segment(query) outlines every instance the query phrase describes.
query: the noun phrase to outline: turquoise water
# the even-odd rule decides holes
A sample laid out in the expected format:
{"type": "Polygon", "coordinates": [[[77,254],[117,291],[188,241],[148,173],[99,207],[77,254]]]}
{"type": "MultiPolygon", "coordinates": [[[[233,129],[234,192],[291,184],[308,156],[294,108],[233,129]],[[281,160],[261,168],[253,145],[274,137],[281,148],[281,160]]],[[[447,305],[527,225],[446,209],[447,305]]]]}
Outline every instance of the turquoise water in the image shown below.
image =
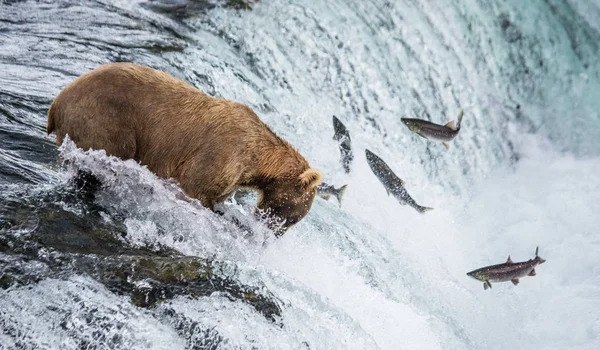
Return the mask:
{"type": "MultiPolygon", "coordinates": [[[[199,9],[182,0],[169,3],[189,4],[184,11],[157,11],[158,1],[107,1],[84,3],[10,1],[0,5],[0,201],[37,202],[39,193],[54,194],[63,188],[74,171],[60,164],[66,158],[78,167],[93,170],[110,183],[93,203],[102,209],[104,222],[122,224],[127,234],[120,242],[126,247],[171,248],[184,255],[214,258],[227,264],[226,277],[271,292],[281,304],[281,318],[274,323],[249,306],[218,294],[197,298],[179,296],[152,309],[140,309],[89,276],[76,274],[49,279],[37,265],[38,283],[0,290],[0,342],[6,348],[77,348],[85,344],[93,348],[202,348],[200,339],[211,339],[216,348],[333,349],[596,349],[600,344],[600,271],[598,267],[600,172],[600,4],[596,1],[489,2],[485,1],[264,1],[253,4],[251,12],[227,8],[199,9]],[[108,158],[100,152],[85,153],[69,144],[57,150],[53,135],[45,136],[46,110],[56,93],[77,76],[105,62],[132,61],[167,71],[208,93],[248,104],[280,135],[291,142],[334,185],[349,184],[341,209],[336,202],[317,199],[308,217],[276,241],[254,221],[255,235],[250,238],[210,211],[177,199],[175,188],[136,164],[108,158]],[[465,273],[481,266],[533,258],[536,245],[547,262],[537,268],[537,276],[523,278],[518,286],[503,282],[486,291],[465,273]],[[388,196],[365,162],[366,147],[381,156],[402,179],[417,202],[436,209],[422,216],[388,196]],[[455,118],[462,108],[465,112],[462,129],[448,149],[415,136],[400,122],[400,117],[418,117],[442,124],[455,118]],[[343,173],[330,116],[339,116],[351,133],[355,158],[352,174],[343,173]],[[177,316],[196,322],[187,334],[178,327],[177,316]]],[[[36,233],[35,219],[7,226],[12,206],[0,204],[0,234],[27,238],[36,233]]],[[[15,269],[11,254],[0,251],[0,271],[15,269]]],[[[54,203],[84,219],[79,203],[59,203],[54,203]]],[[[230,203],[229,213],[243,218],[248,208],[230,203]]],[[[49,249],[38,252],[41,257],[53,253],[49,249]]]]}

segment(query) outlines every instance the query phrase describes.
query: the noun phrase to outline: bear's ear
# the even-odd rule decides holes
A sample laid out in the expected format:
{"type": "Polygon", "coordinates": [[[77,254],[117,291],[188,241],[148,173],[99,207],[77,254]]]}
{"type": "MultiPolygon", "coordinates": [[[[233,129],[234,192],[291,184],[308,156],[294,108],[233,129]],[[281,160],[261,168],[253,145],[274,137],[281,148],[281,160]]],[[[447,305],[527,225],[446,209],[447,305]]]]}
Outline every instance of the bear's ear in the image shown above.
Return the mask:
{"type": "Polygon", "coordinates": [[[299,176],[299,179],[302,185],[311,189],[317,186],[321,183],[322,179],[322,175],[319,171],[315,169],[310,168],[305,171],[299,176]]]}

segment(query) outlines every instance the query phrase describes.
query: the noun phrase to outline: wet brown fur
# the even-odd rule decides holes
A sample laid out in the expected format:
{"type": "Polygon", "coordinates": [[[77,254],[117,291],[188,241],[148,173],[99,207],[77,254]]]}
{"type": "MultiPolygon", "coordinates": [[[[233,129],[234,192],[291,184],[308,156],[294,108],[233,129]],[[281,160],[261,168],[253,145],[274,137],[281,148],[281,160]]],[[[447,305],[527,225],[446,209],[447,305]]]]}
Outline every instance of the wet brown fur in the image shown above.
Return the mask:
{"type": "Polygon", "coordinates": [[[290,144],[273,133],[249,107],[232,101],[212,97],[167,73],[128,63],[114,63],[101,66],[79,77],[60,92],[49,109],[47,133],[56,132],[58,146],[67,134],[82,149],[104,149],[108,154],[125,159],[135,159],[162,178],[175,178],[188,195],[199,199],[204,206],[213,209],[215,204],[224,200],[239,187],[250,187],[262,192],[258,207],[288,221],[286,228],[302,219],[311,207],[321,176],[290,144]]]}

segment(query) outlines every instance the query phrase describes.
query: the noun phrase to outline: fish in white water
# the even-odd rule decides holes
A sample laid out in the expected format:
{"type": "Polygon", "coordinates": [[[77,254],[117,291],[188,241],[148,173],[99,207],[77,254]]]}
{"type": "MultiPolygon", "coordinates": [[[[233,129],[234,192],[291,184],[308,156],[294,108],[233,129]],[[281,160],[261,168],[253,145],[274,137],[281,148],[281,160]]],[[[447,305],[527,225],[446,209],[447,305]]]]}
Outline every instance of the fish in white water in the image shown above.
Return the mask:
{"type": "Polygon", "coordinates": [[[425,120],[409,118],[401,118],[401,120],[411,131],[424,138],[435,141],[440,141],[448,150],[449,146],[448,142],[452,141],[459,133],[463,116],[463,112],[462,109],[458,116],[458,120],[456,124],[452,120],[445,125],[439,125],[425,120]]]}
{"type": "Polygon", "coordinates": [[[519,278],[536,275],[535,267],[540,264],[544,263],[546,260],[538,256],[539,247],[537,247],[535,253],[535,258],[527,261],[514,263],[509,256],[505,263],[484,267],[467,273],[468,276],[483,282],[484,290],[492,287],[491,282],[502,282],[511,281],[516,286],[519,282],[519,278]]]}
{"type": "Polygon", "coordinates": [[[351,139],[349,133],[347,129],[341,121],[335,116],[333,116],[334,135],[333,138],[334,140],[338,141],[339,147],[341,153],[340,160],[344,169],[346,173],[350,173],[351,169],[351,164],[354,158],[353,153],[351,147],[351,139]]]}
{"type": "Polygon", "coordinates": [[[393,195],[401,205],[409,205],[420,213],[424,213],[427,211],[433,210],[433,208],[426,207],[418,205],[414,199],[410,196],[404,187],[404,181],[398,177],[382,159],[367,149],[366,152],[367,161],[371,169],[384,186],[388,194],[389,195],[393,195]]]}
{"type": "Polygon", "coordinates": [[[326,200],[330,200],[329,199],[332,195],[336,198],[338,202],[340,207],[341,207],[343,195],[348,185],[344,185],[337,189],[332,185],[330,185],[326,183],[322,183],[321,185],[317,186],[317,192],[320,197],[326,200]]]}

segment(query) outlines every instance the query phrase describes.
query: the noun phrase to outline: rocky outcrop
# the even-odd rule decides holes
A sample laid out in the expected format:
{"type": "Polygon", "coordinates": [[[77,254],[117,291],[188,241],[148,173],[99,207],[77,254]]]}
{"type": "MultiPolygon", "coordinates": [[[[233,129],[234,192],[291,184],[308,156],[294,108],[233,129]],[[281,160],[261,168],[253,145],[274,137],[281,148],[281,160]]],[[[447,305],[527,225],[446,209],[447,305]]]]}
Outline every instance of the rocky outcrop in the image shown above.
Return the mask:
{"type": "Polygon", "coordinates": [[[124,228],[104,223],[92,210],[84,216],[65,210],[56,204],[56,197],[49,200],[37,201],[37,206],[19,201],[7,202],[4,208],[10,207],[11,211],[0,214],[0,287],[4,290],[34,283],[46,278],[67,278],[73,275],[81,274],[89,276],[106,286],[108,290],[120,295],[129,295],[132,303],[140,307],[151,307],[176,296],[203,297],[217,292],[229,298],[249,304],[271,321],[281,313],[277,301],[262,290],[242,285],[219,273],[223,265],[216,261],[212,261],[198,257],[186,256],[167,248],[156,251],[128,246],[118,238],[126,233],[124,228]],[[28,226],[33,227],[28,234],[15,234],[28,226]]]}

